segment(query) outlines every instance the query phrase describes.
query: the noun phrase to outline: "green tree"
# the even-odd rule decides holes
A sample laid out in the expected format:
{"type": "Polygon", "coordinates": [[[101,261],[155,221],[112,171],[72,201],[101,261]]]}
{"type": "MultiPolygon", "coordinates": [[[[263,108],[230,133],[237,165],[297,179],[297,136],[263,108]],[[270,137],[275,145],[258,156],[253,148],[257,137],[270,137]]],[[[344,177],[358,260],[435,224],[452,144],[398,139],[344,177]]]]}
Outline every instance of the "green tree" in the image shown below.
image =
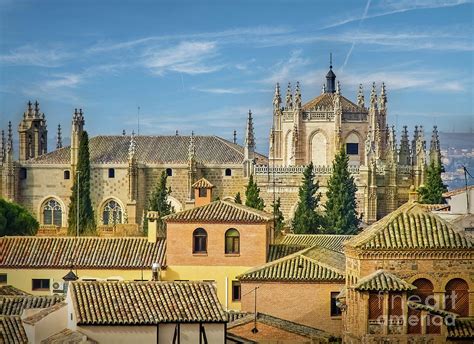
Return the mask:
{"type": "Polygon", "coordinates": [[[263,199],[260,197],[259,192],[260,194],[260,189],[257,185],[255,181],[254,183],[253,175],[250,175],[250,176],[246,190],[245,194],[246,198],[245,205],[258,210],[263,210],[265,206],[263,199]]]}
{"type": "Polygon", "coordinates": [[[316,234],[320,233],[323,225],[323,217],[316,211],[322,194],[316,192],[319,188],[319,182],[314,180],[315,176],[312,162],[304,169],[302,184],[299,189],[299,200],[292,223],[292,226],[294,233],[301,234],[316,234]]]}
{"type": "Polygon", "coordinates": [[[9,202],[2,198],[0,198],[0,236],[10,236],[17,235],[21,236],[28,235],[36,235],[39,225],[38,221],[23,207],[13,202],[9,202]]]}
{"type": "MultiPolygon", "coordinates": [[[[150,197],[148,204],[148,210],[158,212],[160,218],[158,221],[158,230],[163,234],[165,230],[165,223],[161,218],[175,211],[168,200],[168,197],[171,193],[171,188],[166,186],[167,182],[167,176],[166,171],[163,171],[160,177],[159,183],[156,186],[150,197]]],[[[148,221],[145,221],[144,231],[147,232],[148,226],[147,227],[148,221]]]]}
{"type": "Polygon", "coordinates": [[[357,232],[359,223],[359,219],[357,215],[356,204],[356,194],[357,188],[355,184],[354,179],[350,174],[348,168],[349,158],[344,149],[341,149],[334,159],[332,166],[332,174],[328,182],[327,201],[325,206],[326,210],[325,219],[325,233],[336,234],[353,234],[357,232]]]}
{"type": "Polygon", "coordinates": [[[272,204],[273,214],[275,218],[275,232],[278,236],[280,234],[284,227],[284,218],[283,214],[281,210],[281,200],[279,196],[278,199],[273,203],[272,204]]]}
{"type": "Polygon", "coordinates": [[[234,202],[238,204],[242,204],[241,196],[240,192],[237,192],[237,193],[234,199],[234,202]]]}
{"type": "Polygon", "coordinates": [[[442,194],[447,191],[447,187],[443,183],[441,176],[441,174],[444,170],[441,161],[436,162],[432,161],[428,167],[426,173],[426,181],[425,185],[421,186],[418,190],[420,197],[420,203],[431,204],[437,204],[444,203],[444,200],[442,194]]]}
{"type": "Polygon", "coordinates": [[[74,177],[74,182],[70,199],[68,223],[68,235],[76,235],[77,218],[79,217],[79,235],[97,235],[95,218],[90,195],[90,166],[89,143],[88,135],[86,131],[83,131],[81,135],[78,154],[78,160],[76,169],[77,173],[74,177]],[[77,214],[77,210],[78,206],[77,202],[78,188],[79,190],[79,214],[77,214]]]}

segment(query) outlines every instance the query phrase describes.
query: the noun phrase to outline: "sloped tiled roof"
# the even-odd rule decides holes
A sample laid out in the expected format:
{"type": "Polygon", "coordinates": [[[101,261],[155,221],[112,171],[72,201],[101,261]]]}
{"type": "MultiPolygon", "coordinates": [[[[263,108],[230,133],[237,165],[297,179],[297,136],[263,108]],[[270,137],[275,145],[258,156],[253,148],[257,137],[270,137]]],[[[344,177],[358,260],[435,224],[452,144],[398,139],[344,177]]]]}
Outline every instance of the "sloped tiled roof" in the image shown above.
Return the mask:
{"type": "Polygon", "coordinates": [[[50,314],[62,308],[67,306],[67,304],[63,302],[59,302],[47,308],[45,308],[34,314],[23,319],[23,322],[32,325],[36,324],[39,321],[43,319],[50,314]]]}
{"type": "Polygon", "coordinates": [[[188,322],[227,322],[227,316],[217,297],[215,286],[211,283],[203,282],[72,282],[70,288],[78,325],[155,325],[159,323],[188,322]]]}
{"type": "Polygon", "coordinates": [[[267,262],[270,262],[279,259],[307,248],[307,246],[306,245],[276,244],[271,244],[269,248],[268,256],[267,258],[267,262]]]}
{"type": "Polygon", "coordinates": [[[206,178],[200,178],[199,180],[195,182],[192,186],[192,188],[213,188],[214,186],[213,184],[209,182],[206,178]]]}
{"type": "Polygon", "coordinates": [[[9,344],[28,344],[28,339],[21,320],[20,316],[6,316],[0,315],[0,343],[9,344]]]}
{"type": "Polygon", "coordinates": [[[444,220],[424,207],[415,202],[408,202],[390,214],[366,228],[363,232],[357,235],[345,243],[346,246],[362,249],[379,250],[434,249],[473,249],[473,240],[459,231],[449,223],[444,220]]]}
{"type": "MultiPolygon", "coordinates": [[[[451,197],[455,195],[461,194],[466,192],[466,188],[465,187],[461,187],[463,188],[460,188],[448,191],[444,193],[443,192],[443,197],[447,198],[451,197]]],[[[469,187],[468,185],[468,190],[470,190],[474,189],[474,185],[470,185],[469,187]]]]}
{"type": "Polygon", "coordinates": [[[73,331],[69,329],[64,329],[59,332],[54,334],[47,338],[41,341],[41,344],[61,344],[65,343],[70,344],[78,344],[80,343],[89,344],[99,343],[89,338],[84,334],[78,331],[73,331]]]}
{"type": "Polygon", "coordinates": [[[408,301],[407,304],[409,308],[417,310],[423,310],[435,315],[439,315],[443,317],[451,317],[455,319],[455,318],[459,317],[459,315],[455,313],[451,312],[432,306],[412,301],[408,301]]]}
{"type": "Polygon", "coordinates": [[[60,268],[69,269],[74,261],[74,268],[87,268],[108,269],[117,268],[128,269],[149,268],[154,261],[164,266],[165,254],[165,240],[161,239],[154,243],[149,243],[147,237],[49,237],[19,236],[17,237],[0,237],[0,244],[3,252],[0,258],[0,267],[17,268],[60,268]]]}
{"type": "Polygon", "coordinates": [[[303,281],[307,282],[324,281],[344,281],[345,267],[345,257],[342,253],[319,247],[311,247],[285,257],[276,260],[252,269],[237,277],[243,281],[303,281]]]}
{"type": "MultiPolygon", "coordinates": [[[[309,101],[302,106],[303,111],[315,110],[319,108],[324,109],[334,109],[334,99],[337,95],[334,93],[324,93],[309,101]]],[[[343,112],[367,112],[367,110],[361,108],[348,99],[341,95],[341,103],[343,112]]]]}
{"type": "Polygon", "coordinates": [[[474,339],[474,318],[470,317],[472,318],[462,319],[456,319],[455,322],[454,326],[449,326],[447,327],[448,333],[448,338],[465,339],[474,339]]]}
{"type": "MultiPolygon", "coordinates": [[[[187,164],[188,160],[189,136],[174,136],[137,136],[134,138],[136,143],[136,158],[138,162],[154,164],[187,164]]],[[[244,158],[243,147],[216,136],[194,136],[195,148],[195,160],[200,163],[217,164],[238,164],[242,163],[244,158]]],[[[101,164],[102,163],[128,163],[128,154],[130,143],[130,137],[126,136],[97,136],[89,139],[89,146],[91,163],[101,164]]],[[[68,146],[51,152],[34,159],[28,161],[28,163],[37,164],[70,164],[70,147],[68,146]]],[[[256,153],[256,159],[261,163],[266,162],[266,157],[256,153]]]]}
{"type": "Polygon", "coordinates": [[[23,295],[30,295],[30,294],[24,291],[10,285],[2,285],[4,286],[0,286],[0,295],[5,295],[3,296],[10,295],[8,296],[23,295]]]}
{"type": "Polygon", "coordinates": [[[323,234],[287,234],[280,243],[286,245],[303,245],[307,247],[313,246],[324,247],[336,251],[343,252],[343,243],[348,240],[354,237],[353,235],[345,235],[323,234]]]}
{"type": "Polygon", "coordinates": [[[416,289],[416,287],[408,283],[395,275],[383,270],[378,270],[373,273],[361,279],[354,287],[355,290],[364,291],[407,291],[416,289]]]}
{"type": "Polygon", "coordinates": [[[45,296],[38,296],[29,295],[25,296],[0,296],[0,315],[22,315],[23,310],[27,309],[38,308],[47,308],[51,306],[64,300],[64,296],[55,295],[45,296]]]}
{"type": "Polygon", "coordinates": [[[164,218],[166,222],[209,222],[242,223],[258,223],[270,221],[273,219],[273,215],[268,213],[251,208],[244,205],[228,201],[219,200],[205,205],[165,216],[164,218]]]}

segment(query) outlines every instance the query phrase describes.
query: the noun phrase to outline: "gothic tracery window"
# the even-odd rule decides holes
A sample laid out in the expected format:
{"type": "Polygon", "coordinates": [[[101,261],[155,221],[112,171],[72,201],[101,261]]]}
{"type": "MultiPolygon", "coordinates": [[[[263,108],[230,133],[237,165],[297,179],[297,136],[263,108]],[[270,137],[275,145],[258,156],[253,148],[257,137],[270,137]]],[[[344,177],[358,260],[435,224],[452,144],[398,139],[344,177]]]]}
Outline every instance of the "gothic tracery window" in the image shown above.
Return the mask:
{"type": "Polygon", "coordinates": [[[46,225],[52,225],[61,227],[62,225],[62,208],[60,204],[57,200],[53,199],[48,199],[44,204],[42,208],[43,218],[43,224],[46,225]]]}
{"type": "Polygon", "coordinates": [[[103,208],[102,215],[102,221],[104,225],[114,225],[122,223],[122,214],[123,212],[121,206],[114,200],[108,200],[105,204],[103,208]]]}

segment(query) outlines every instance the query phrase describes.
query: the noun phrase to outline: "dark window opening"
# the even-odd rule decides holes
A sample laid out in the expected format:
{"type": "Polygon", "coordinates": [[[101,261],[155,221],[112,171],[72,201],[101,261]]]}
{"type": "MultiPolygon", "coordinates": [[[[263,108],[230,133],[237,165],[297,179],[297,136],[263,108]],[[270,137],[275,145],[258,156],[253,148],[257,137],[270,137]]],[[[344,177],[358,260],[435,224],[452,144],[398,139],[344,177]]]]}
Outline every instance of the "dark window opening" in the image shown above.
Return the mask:
{"type": "Polygon", "coordinates": [[[199,188],[199,197],[207,197],[207,189],[205,188],[199,188]]]}
{"type": "Polygon", "coordinates": [[[226,168],[228,169],[225,169],[225,176],[232,176],[232,170],[230,168],[226,168]]]}
{"type": "Polygon", "coordinates": [[[239,232],[235,229],[231,229],[227,230],[225,236],[225,253],[228,254],[238,254],[240,251],[240,237],[239,232]]]}
{"type": "Polygon", "coordinates": [[[20,173],[20,179],[23,180],[27,178],[27,169],[25,168],[20,168],[19,175],[20,173]]]}
{"type": "Polygon", "coordinates": [[[32,290],[49,290],[50,288],[50,279],[32,279],[32,290]]]}
{"type": "Polygon", "coordinates": [[[349,155],[357,155],[359,154],[358,149],[358,143],[347,143],[346,146],[346,153],[349,155]]]}
{"type": "Polygon", "coordinates": [[[113,168],[109,168],[108,171],[108,177],[111,178],[115,178],[115,169],[113,168]]]}
{"type": "Polygon", "coordinates": [[[379,317],[383,316],[383,294],[374,293],[370,293],[369,296],[369,320],[379,320],[379,317]]]}
{"type": "Polygon", "coordinates": [[[167,168],[166,170],[166,174],[169,178],[170,177],[173,175],[173,172],[171,168],[167,168]]]}
{"type": "Polygon", "coordinates": [[[240,281],[232,281],[232,301],[240,301],[241,299],[241,285],[240,281]]]}
{"type": "Polygon", "coordinates": [[[207,233],[203,228],[199,228],[194,231],[193,236],[193,253],[207,253],[207,233]]]}
{"type": "Polygon", "coordinates": [[[7,274],[2,273],[1,275],[0,273],[0,284],[7,284],[7,274]]]}
{"type": "Polygon", "coordinates": [[[342,315],[342,310],[337,306],[338,302],[337,299],[337,295],[340,293],[338,292],[331,292],[331,316],[333,317],[342,315]]]}
{"type": "Polygon", "coordinates": [[[70,178],[70,172],[69,170],[65,170],[64,173],[64,178],[65,180],[69,180],[70,178]]]}

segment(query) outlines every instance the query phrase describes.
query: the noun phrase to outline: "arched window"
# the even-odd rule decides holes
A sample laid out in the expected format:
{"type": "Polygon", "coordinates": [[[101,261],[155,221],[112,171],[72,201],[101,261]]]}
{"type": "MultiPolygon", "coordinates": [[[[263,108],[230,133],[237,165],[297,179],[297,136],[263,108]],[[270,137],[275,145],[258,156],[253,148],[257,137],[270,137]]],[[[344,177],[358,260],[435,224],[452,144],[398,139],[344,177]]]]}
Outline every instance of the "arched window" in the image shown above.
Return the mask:
{"type": "Polygon", "coordinates": [[[320,132],[317,132],[313,137],[311,141],[311,160],[315,166],[322,165],[327,165],[327,140],[324,134],[320,132]]]}
{"type": "Polygon", "coordinates": [[[225,176],[232,176],[232,170],[230,168],[226,168],[225,171],[225,176]]]}
{"type": "Polygon", "coordinates": [[[207,232],[202,228],[198,228],[194,230],[193,235],[193,253],[207,253],[207,232]]]}
{"type": "MultiPolygon", "coordinates": [[[[433,299],[434,291],[433,293],[434,288],[432,282],[424,278],[416,279],[412,284],[417,288],[412,294],[408,300],[427,305],[433,306],[435,302],[434,297],[433,299]]],[[[408,321],[408,334],[421,334],[421,311],[409,308],[408,316],[412,318],[413,321],[408,321]]],[[[433,319],[436,318],[428,314],[426,321],[426,333],[431,334],[440,333],[439,319],[433,319]]]]}
{"type": "Polygon", "coordinates": [[[49,199],[44,203],[42,208],[43,220],[43,224],[46,225],[52,225],[62,227],[62,208],[59,202],[54,199],[49,199]]]}
{"type": "Polygon", "coordinates": [[[171,168],[167,168],[166,170],[166,174],[169,178],[170,177],[173,175],[173,170],[171,168]]]}
{"type": "Polygon", "coordinates": [[[446,292],[445,295],[446,310],[456,313],[463,317],[469,317],[469,287],[466,281],[460,278],[456,278],[449,281],[445,288],[446,292]]]}
{"type": "Polygon", "coordinates": [[[114,200],[108,200],[105,204],[103,208],[102,215],[102,220],[104,225],[113,225],[122,223],[122,209],[120,205],[114,200]]]}
{"type": "Polygon", "coordinates": [[[240,251],[240,235],[239,233],[236,229],[232,228],[226,231],[225,236],[225,253],[228,254],[238,254],[240,251]]]}

